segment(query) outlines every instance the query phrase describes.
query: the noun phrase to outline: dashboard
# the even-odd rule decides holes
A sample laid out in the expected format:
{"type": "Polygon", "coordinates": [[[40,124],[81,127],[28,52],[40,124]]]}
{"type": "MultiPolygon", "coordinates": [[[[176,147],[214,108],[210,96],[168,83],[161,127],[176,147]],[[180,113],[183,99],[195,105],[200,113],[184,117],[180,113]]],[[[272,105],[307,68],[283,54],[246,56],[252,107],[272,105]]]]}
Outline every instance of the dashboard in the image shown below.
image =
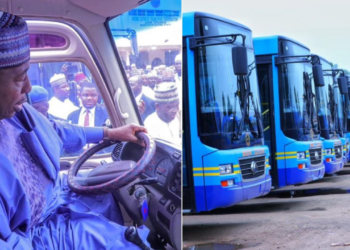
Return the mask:
{"type": "MultiPolygon", "coordinates": [[[[161,236],[176,249],[181,249],[181,232],[177,229],[181,228],[181,147],[162,140],[155,139],[156,145],[156,153],[146,167],[139,180],[128,185],[117,192],[113,194],[126,209],[129,215],[138,225],[147,224],[147,219],[145,224],[144,219],[139,209],[135,209],[135,207],[141,208],[141,204],[146,198],[148,201],[148,217],[157,232],[161,232],[161,236]],[[148,178],[157,178],[153,184],[141,185],[133,185],[139,181],[148,178]],[[130,189],[136,186],[135,191],[131,196],[130,189]]],[[[121,142],[116,144],[111,155],[113,161],[120,161],[131,160],[136,162],[142,157],[144,148],[137,144],[126,142],[121,142]]]]}

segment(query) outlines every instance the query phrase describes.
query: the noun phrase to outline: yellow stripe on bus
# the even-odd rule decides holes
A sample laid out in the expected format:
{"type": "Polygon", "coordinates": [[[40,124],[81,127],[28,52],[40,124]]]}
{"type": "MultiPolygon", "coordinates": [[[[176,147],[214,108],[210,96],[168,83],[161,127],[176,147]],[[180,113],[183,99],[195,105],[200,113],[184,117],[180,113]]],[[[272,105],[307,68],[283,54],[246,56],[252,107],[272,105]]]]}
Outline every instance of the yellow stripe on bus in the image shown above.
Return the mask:
{"type": "Polygon", "coordinates": [[[279,152],[274,154],[278,155],[282,155],[287,154],[285,155],[290,154],[295,154],[298,152],[294,151],[296,152],[279,152]]]}
{"type": "Polygon", "coordinates": [[[193,174],[194,177],[198,176],[196,177],[200,176],[203,176],[203,174],[193,174]]]}
{"type": "Polygon", "coordinates": [[[264,131],[264,132],[270,128],[270,126],[269,126],[265,128],[264,131]]]}
{"type": "Polygon", "coordinates": [[[208,170],[219,170],[219,167],[205,167],[204,169],[205,171],[208,170]]]}
{"type": "Polygon", "coordinates": [[[278,157],[274,158],[277,160],[286,159],[295,159],[298,157],[296,156],[287,156],[283,157],[278,157]]]}
{"type": "Polygon", "coordinates": [[[218,176],[221,174],[217,173],[205,173],[204,176],[218,176]]]}
{"type": "MultiPolygon", "coordinates": [[[[206,177],[215,176],[220,176],[220,174],[218,173],[208,173],[204,174],[204,175],[200,173],[201,174],[193,174],[194,177],[204,177],[202,176],[206,177]]],[[[239,174],[241,174],[241,171],[235,171],[231,174],[222,175],[223,177],[239,174]]]]}

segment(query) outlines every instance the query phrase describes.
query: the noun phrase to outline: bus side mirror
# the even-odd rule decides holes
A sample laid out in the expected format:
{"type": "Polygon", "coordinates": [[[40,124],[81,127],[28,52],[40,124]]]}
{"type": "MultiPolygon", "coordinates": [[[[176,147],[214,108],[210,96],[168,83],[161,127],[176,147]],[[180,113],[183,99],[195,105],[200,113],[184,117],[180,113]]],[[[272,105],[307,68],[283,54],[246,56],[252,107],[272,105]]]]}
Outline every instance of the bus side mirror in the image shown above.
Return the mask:
{"type": "Polygon", "coordinates": [[[248,73],[248,66],[247,53],[247,49],[246,47],[242,47],[234,46],[232,49],[232,58],[234,73],[236,75],[247,75],[248,73]]]}
{"type": "Polygon", "coordinates": [[[316,87],[321,87],[325,86],[323,74],[322,67],[322,65],[318,64],[317,64],[313,66],[312,65],[312,69],[314,81],[316,87]]]}
{"type": "Polygon", "coordinates": [[[339,89],[341,94],[344,95],[348,94],[347,82],[346,77],[342,76],[341,76],[339,78],[338,76],[338,80],[337,78],[339,89]]]}

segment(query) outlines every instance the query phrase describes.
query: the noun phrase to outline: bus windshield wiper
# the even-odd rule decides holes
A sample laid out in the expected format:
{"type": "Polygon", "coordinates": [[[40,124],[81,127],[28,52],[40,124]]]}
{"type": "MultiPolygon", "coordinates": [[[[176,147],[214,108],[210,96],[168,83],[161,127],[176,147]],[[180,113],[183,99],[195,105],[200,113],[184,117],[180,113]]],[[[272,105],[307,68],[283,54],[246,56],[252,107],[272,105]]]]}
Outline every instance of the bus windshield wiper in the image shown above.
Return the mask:
{"type": "Polygon", "coordinates": [[[334,126],[333,129],[334,132],[338,132],[338,129],[335,127],[338,127],[337,120],[336,116],[337,116],[336,108],[337,110],[336,104],[334,99],[334,95],[333,88],[331,85],[328,86],[329,90],[329,104],[332,118],[334,126]]]}
{"type": "Polygon", "coordinates": [[[243,124],[248,124],[250,132],[254,135],[254,127],[249,117],[250,104],[249,99],[250,98],[252,103],[256,120],[258,134],[254,137],[257,138],[261,138],[263,133],[263,128],[262,126],[260,112],[259,112],[257,104],[255,105],[253,93],[252,94],[251,89],[249,77],[251,73],[255,68],[255,61],[254,61],[249,65],[248,66],[248,74],[244,76],[237,76],[238,94],[239,99],[240,103],[240,107],[242,112],[242,118],[239,126],[238,135],[241,135],[243,128],[243,124]]]}
{"type": "Polygon", "coordinates": [[[342,98],[343,102],[343,132],[346,133],[347,131],[347,110],[348,104],[347,106],[348,99],[345,97],[342,98]]]}
{"type": "Polygon", "coordinates": [[[242,34],[229,34],[225,35],[207,36],[198,37],[194,37],[190,39],[190,49],[194,49],[200,47],[210,46],[228,44],[234,44],[235,40],[236,42],[237,37],[242,37],[242,45],[245,46],[245,40],[246,36],[242,34]],[[225,40],[223,39],[221,40],[223,41],[217,41],[221,38],[226,38],[225,40]]]}
{"type": "Polygon", "coordinates": [[[304,88],[305,92],[304,97],[306,101],[306,108],[309,120],[308,118],[309,127],[308,125],[307,129],[312,129],[314,130],[317,135],[318,133],[318,129],[314,123],[313,124],[313,119],[315,112],[315,108],[313,100],[314,100],[315,96],[315,95],[312,91],[311,79],[309,76],[308,72],[303,72],[304,88]]]}

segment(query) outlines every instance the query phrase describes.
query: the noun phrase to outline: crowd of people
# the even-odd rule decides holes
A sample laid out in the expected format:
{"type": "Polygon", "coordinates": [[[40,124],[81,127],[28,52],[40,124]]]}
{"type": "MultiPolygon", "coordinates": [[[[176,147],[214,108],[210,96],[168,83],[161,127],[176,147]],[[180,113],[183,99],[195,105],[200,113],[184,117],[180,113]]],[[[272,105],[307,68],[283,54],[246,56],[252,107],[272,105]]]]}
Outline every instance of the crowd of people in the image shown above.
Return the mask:
{"type": "Polygon", "coordinates": [[[49,95],[47,90],[40,86],[33,86],[32,90],[29,94],[33,107],[35,108],[47,118],[65,121],[82,126],[89,127],[102,126],[108,123],[108,113],[105,107],[99,104],[99,94],[97,86],[90,81],[82,72],[78,72],[75,76],[74,84],[78,90],[77,93],[76,102],[72,102],[70,98],[71,94],[71,82],[69,81],[64,73],[55,74],[50,78],[50,82],[54,95],[49,99],[49,95]]]}
{"type": "Polygon", "coordinates": [[[175,57],[175,62],[173,66],[169,67],[162,65],[157,66],[152,69],[151,65],[146,66],[145,70],[137,68],[135,64],[131,64],[131,69],[127,71],[127,75],[131,89],[132,89],[142,120],[150,135],[170,141],[177,144],[181,143],[182,128],[181,123],[182,80],[181,67],[182,60],[181,53],[175,57]]]}
{"type": "MultiPolygon", "coordinates": [[[[173,66],[167,67],[164,65],[160,65],[153,68],[149,65],[144,69],[138,69],[135,64],[131,64],[130,70],[126,70],[128,81],[133,92],[138,108],[141,117],[150,134],[154,137],[161,138],[175,143],[180,145],[182,132],[181,125],[181,100],[182,96],[181,63],[182,59],[180,53],[175,59],[173,66]]],[[[101,126],[110,124],[108,113],[104,105],[101,105],[101,100],[97,86],[92,83],[82,72],[78,72],[73,75],[73,82],[67,74],[67,64],[64,64],[60,74],[54,74],[50,79],[50,84],[53,91],[53,95],[49,100],[49,95],[46,89],[40,86],[33,86],[32,91],[29,93],[33,107],[49,119],[53,119],[65,121],[82,126],[89,127],[101,126]],[[72,81],[77,91],[76,98],[72,99],[72,81]]]]}

